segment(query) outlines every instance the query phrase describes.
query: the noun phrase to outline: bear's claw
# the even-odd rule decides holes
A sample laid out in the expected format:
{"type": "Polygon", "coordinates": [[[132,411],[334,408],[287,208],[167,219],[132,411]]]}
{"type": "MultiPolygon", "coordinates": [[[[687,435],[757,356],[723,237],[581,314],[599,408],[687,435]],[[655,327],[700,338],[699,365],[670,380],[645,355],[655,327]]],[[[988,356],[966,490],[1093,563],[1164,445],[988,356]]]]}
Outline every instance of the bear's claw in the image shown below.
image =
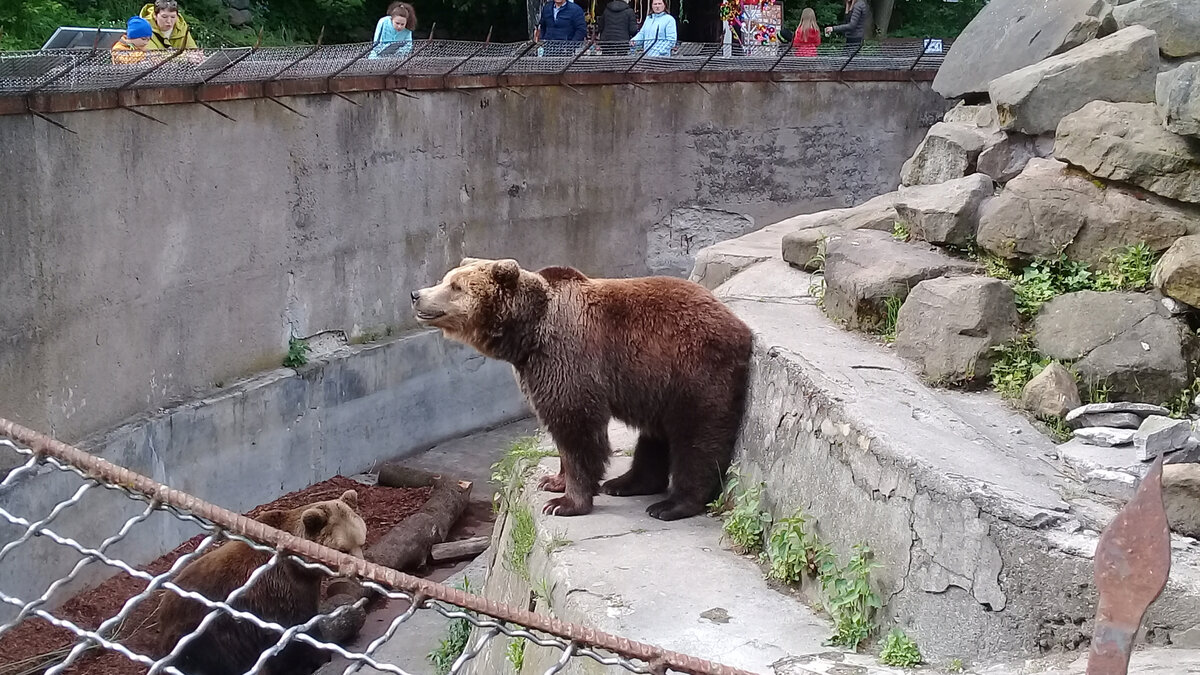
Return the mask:
{"type": "Polygon", "coordinates": [[[556,475],[546,476],[540,479],[537,486],[539,490],[556,493],[564,493],[566,489],[566,483],[565,476],[561,473],[556,475]]]}
{"type": "Polygon", "coordinates": [[[542,509],[542,513],[557,516],[567,516],[584,515],[591,512],[592,508],[591,504],[579,504],[567,497],[560,497],[549,500],[542,509]]]}

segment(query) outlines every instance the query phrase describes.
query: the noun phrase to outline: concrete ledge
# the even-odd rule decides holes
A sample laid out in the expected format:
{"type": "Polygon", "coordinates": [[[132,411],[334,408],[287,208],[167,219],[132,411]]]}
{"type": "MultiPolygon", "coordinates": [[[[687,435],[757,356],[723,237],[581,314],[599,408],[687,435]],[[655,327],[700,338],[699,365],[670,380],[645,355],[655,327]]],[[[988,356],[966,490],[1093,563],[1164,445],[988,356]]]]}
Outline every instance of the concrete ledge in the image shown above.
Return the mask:
{"type": "MultiPolygon", "coordinates": [[[[799,508],[816,521],[818,534],[842,555],[859,540],[869,544],[880,566],[872,575],[885,604],[886,621],[898,621],[930,660],[1036,654],[1043,650],[1077,647],[1088,634],[1095,607],[1091,559],[1099,533],[1120,504],[1096,494],[1061,470],[1055,445],[995,396],[928,389],[909,365],[880,344],[834,326],[809,295],[810,277],[775,258],[751,265],[716,290],[756,333],[749,415],[739,443],[740,467],[753,480],[762,480],[773,517],[787,517],[799,508]]],[[[1193,625],[1200,612],[1200,556],[1193,541],[1177,540],[1171,582],[1145,621],[1156,640],[1193,625]]]]}
{"type": "MultiPolygon", "coordinates": [[[[337,474],[350,475],[369,469],[379,461],[417,453],[437,443],[527,416],[529,412],[508,364],[486,359],[472,349],[447,341],[436,331],[421,331],[383,343],[343,348],[298,370],[280,368],[228,387],[219,394],[141,418],[85,441],[79,446],[103,458],[239,513],[337,474]]],[[[114,491],[95,489],[51,524],[55,531],[93,547],[145,507],[114,491]]],[[[0,587],[40,595],[52,581],[66,575],[78,556],[44,538],[34,538],[0,561],[0,587]]],[[[167,552],[200,530],[167,514],[157,513],[108,552],[136,565],[167,552]]],[[[23,480],[4,495],[6,507],[17,515],[38,520],[73,492],[79,480],[48,469],[34,480],[23,480]]],[[[77,581],[54,598],[59,602],[80,588],[108,578],[115,570],[91,563],[77,581]]],[[[18,529],[3,524],[0,540],[14,538],[18,529]]],[[[0,621],[12,615],[7,605],[0,612],[0,621]]]]}
{"type": "MultiPolygon", "coordinates": [[[[720,521],[702,516],[668,524],[648,517],[644,508],[661,497],[621,498],[599,495],[592,515],[566,518],[541,515],[541,506],[553,495],[534,490],[538,476],[558,472],[557,458],[542,460],[537,473],[530,478],[517,508],[531,512],[537,535],[525,569],[515,569],[506,561],[513,546],[512,530],[515,519],[510,511],[496,524],[493,547],[497,552],[484,589],[484,596],[500,602],[533,607],[535,611],[639,641],[756,672],[771,672],[771,664],[781,659],[830,651],[820,643],[832,633],[831,627],[792,596],[769,588],[754,561],[722,548],[720,521]]],[[[514,672],[505,659],[506,640],[494,640],[466,672],[476,675],[514,672]]],[[[544,673],[561,654],[553,650],[526,645],[522,674],[544,673]]],[[[587,659],[573,659],[561,673],[627,673],[587,659]]],[[[631,449],[637,437],[621,425],[609,429],[615,449],[631,449]]],[[[615,476],[628,468],[629,457],[614,457],[609,473],[615,476]]]]}

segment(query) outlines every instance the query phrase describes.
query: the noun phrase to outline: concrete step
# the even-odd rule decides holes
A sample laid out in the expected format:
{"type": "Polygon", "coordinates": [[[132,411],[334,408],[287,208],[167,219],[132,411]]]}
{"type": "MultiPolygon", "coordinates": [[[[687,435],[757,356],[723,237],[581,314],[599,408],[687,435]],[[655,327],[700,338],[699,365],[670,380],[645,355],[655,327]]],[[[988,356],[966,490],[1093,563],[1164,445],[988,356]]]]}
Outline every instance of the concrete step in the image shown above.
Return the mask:
{"type": "MultiPolygon", "coordinates": [[[[738,448],[740,467],[750,481],[763,481],[768,507],[775,519],[801,510],[816,523],[817,534],[844,556],[855,542],[867,542],[880,566],[871,576],[885,604],[886,625],[896,624],[917,641],[926,657],[937,664],[957,657],[973,661],[1037,655],[1047,650],[1076,649],[1090,635],[1096,597],[1092,582],[1092,557],[1100,532],[1121,505],[1120,492],[1081,478],[1078,455],[1062,451],[996,395],[931,389],[922,383],[916,369],[877,341],[845,331],[826,318],[810,293],[813,278],[775,258],[758,258],[767,244],[761,230],[742,253],[736,240],[724,241],[716,253],[702,253],[694,278],[721,277],[734,260],[734,273],[715,290],[753,330],[756,338],[749,410],[738,448]],[[702,268],[710,262],[719,266],[715,274],[702,268]]],[[[1170,585],[1146,617],[1147,634],[1154,642],[1177,642],[1200,616],[1200,553],[1194,540],[1175,537],[1170,585]]],[[[781,237],[786,228],[777,228],[770,237],[781,237]]]]}

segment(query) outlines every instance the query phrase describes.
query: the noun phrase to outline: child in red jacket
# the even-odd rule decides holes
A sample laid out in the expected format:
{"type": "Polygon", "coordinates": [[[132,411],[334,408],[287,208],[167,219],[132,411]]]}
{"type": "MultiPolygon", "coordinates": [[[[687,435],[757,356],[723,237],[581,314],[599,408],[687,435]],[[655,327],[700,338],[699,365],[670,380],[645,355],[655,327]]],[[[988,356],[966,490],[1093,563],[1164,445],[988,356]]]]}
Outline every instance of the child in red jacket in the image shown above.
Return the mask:
{"type": "Polygon", "coordinates": [[[818,46],[821,42],[821,35],[814,10],[810,8],[805,8],[802,13],[800,24],[795,32],[793,40],[793,52],[795,56],[816,56],[818,46]]]}

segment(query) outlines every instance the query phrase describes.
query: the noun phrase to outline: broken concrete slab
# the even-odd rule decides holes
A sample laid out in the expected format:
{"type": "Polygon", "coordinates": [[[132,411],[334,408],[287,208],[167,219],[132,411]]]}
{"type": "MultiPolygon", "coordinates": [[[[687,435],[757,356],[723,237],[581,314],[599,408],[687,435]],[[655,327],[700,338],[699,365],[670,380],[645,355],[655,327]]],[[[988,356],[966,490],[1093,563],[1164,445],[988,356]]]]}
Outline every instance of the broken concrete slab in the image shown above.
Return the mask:
{"type": "Polygon", "coordinates": [[[1178,419],[1162,416],[1150,416],[1142,422],[1134,435],[1133,444],[1139,461],[1145,462],[1167,453],[1182,449],[1187,446],[1192,430],[1192,423],[1188,420],[1178,419]]]}
{"type": "Polygon", "coordinates": [[[1116,447],[1133,444],[1135,429],[1106,427],[1083,427],[1073,431],[1073,436],[1088,444],[1103,447],[1116,447]]]}

